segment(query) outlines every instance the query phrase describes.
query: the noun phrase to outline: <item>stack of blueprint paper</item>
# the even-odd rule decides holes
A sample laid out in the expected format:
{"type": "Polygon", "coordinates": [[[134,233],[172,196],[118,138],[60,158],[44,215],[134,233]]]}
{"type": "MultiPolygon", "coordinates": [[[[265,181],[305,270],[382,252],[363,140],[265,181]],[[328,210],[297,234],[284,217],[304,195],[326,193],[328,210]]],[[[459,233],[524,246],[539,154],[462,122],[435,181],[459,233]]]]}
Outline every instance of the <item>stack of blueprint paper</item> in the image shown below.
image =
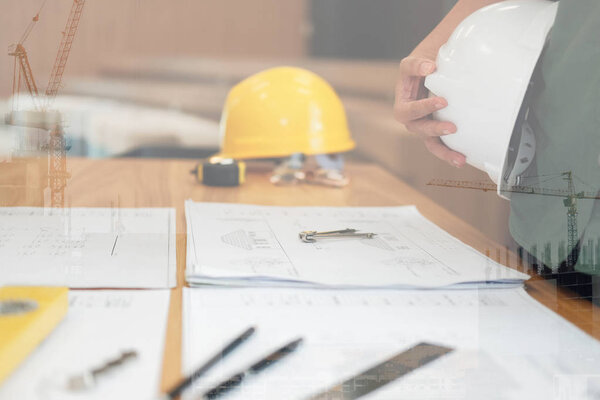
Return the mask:
{"type": "Polygon", "coordinates": [[[512,287],[519,286],[530,276],[499,264],[458,240],[422,216],[414,206],[366,208],[352,207],[280,207],[211,203],[200,203],[186,201],[186,215],[188,232],[186,278],[191,285],[202,285],[343,288],[435,288],[512,287]],[[301,231],[328,231],[346,228],[375,233],[374,238],[334,238],[318,240],[314,243],[303,242],[299,237],[301,231]]]}
{"type": "Polygon", "coordinates": [[[190,373],[238,334],[253,325],[257,330],[247,345],[227,357],[196,384],[185,399],[195,399],[219,382],[271,351],[279,344],[299,336],[304,338],[303,348],[266,373],[257,375],[229,393],[227,400],[307,399],[338,383],[356,377],[355,383],[363,388],[375,382],[390,382],[364,397],[370,400],[461,399],[541,399],[600,399],[600,343],[530,297],[523,288],[500,290],[315,290],[263,288],[241,288],[234,290],[204,289],[183,289],[183,372],[190,373]],[[414,371],[396,380],[393,372],[404,368],[398,364],[385,375],[356,375],[423,341],[451,348],[452,352],[433,362],[421,366],[416,362],[410,364],[414,371]]]}
{"type": "Polygon", "coordinates": [[[175,210],[171,208],[63,208],[19,207],[1,207],[0,212],[0,285],[14,285],[67,286],[71,288],[170,288],[176,285],[175,210]]]}

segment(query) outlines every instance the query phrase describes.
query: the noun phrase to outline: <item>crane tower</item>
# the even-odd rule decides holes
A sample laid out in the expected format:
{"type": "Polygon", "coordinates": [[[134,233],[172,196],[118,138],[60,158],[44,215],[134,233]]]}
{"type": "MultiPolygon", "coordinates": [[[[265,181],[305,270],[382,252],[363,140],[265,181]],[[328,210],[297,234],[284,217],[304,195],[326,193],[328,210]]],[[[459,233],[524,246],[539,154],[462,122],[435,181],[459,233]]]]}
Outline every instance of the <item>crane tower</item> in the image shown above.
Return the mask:
{"type": "Polygon", "coordinates": [[[12,112],[6,119],[8,123],[46,129],[50,132],[46,148],[48,153],[48,182],[51,192],[51,207],[64,207],[64,191],[69,175],[66,168],[66,145],[60,119],[55,112],[53,116],[49,111],[53,101],[61,87],[63,75],[82,14],[85,0],[74,0],[71,8],[50,76],[44,99],[40,99],[39,93],[24,45],[25,41],[39,19],[39,11],[33,18],[18,43],[10,47],[9,55],[14,57],[13,92],[13,99],[12,112]],[[22,122],[16,117],[18,97],[22,80],[33,101],[34,110],[27,113],[22,122]]]}

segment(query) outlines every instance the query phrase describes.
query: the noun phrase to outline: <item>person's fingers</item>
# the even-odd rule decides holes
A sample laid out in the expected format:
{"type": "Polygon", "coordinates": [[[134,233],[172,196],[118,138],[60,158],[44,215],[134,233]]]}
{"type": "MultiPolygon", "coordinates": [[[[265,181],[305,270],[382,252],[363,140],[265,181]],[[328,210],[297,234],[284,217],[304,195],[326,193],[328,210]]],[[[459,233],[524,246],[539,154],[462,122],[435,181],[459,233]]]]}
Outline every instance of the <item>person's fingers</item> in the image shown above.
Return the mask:
{"type": "Polygon", "coordinates": [[[406,57],[400,62],[400,66],[399,68],[401,77],[415,76],[416,77],[424,77],[434,72],[436,68],[435,62],[429,59],[424,58],[412,57],[406,57]]]}
{"type": "Polygon", "coordinates": [[[430,74],[435,71],[436,67],[433,61],[425,58],[407,57],[400,62],[399,71],[399,78],[398,78],[395,90],[396,99],[407,100],[413,100],[417,99],[423,77],[430,74]]]}
{"type": "Polygon", "coordinates": [[[457,131],[455,124],[445,121],[440,121],[429,119],[419,119],[405,123],[405,127],[411,132],[416,133],[423,136],[430,137],[440,136],[447,135],[454,133],[457,131]]]}
{"type": "Polygon", "coordinates": [[[403,101],[397,98],[394,107],[394,116],[399,122],[404,123],[426,117],[436,111],[446,107],[448,105],[446,99],[439,97],[434,97],[413,101],[403,101]]]}
{"type": "Polygon", "coordinates": [[[423,78],[420,78],[421,82],[416,89],[416,93],[415,95],[417,99],[430,97],[430,94],[429,89],[425,86],[423,78]]]}
{"type": "Polygon", "coordinates": [[[395,89],[395,102],[405,102],[415,100],[419,98],[419,94],[421,90],[423,79],[419,77],[403,77],[397,81],[395,89]]]}
{"type": "Polygon", "coordinates": [[[464,166],[466,162],[466,157],[460,153],[453,151],[446,146],[438,137],[430,137],[425,139],[425,145],[428,150],[437,157],[449,163],[454,166],[459,168],[464,166]]]}
{"type": "Polygon", "coordinates": [[[395,92],[396,97],[396,101],[403,101],[416,100],[419,89],[419,81],[413,77],[406,77],[398,81],[395,92]]]}
{"type": "Polygon", "coordinates": [[[414,57],[406,57],[401,62],[399,68],[399,78],[396,85],[394,111],[394,116],[399,122],[404,123],[408,130],[426,137],[425,146],[432,154],[456,167],[462,167],[466,162],[465,156],[450,149],[440,140],[439,136],[451,134],[456,132],[456,127],[453,123],[444,121],[437,121],[425,118],[434,112],[448,106],[447,101],[440,97],[424,98],[419,101],[422,82],[424,77],[434,72],[436,68],[435,62],[429,59],[414,57]]]}

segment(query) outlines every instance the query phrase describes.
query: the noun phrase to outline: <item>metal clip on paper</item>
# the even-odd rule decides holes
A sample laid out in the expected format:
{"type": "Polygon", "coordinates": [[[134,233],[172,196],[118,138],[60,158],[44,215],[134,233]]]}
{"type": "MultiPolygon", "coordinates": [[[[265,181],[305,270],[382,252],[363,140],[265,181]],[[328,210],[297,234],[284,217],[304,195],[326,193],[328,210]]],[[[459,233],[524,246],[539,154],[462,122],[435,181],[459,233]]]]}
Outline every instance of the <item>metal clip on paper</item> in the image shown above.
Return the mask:
{"type": "Polygon", "coordinates": [[[329,231],[325,232],[309,231],[304,231],[299,233],[299,237],[303,242],[310,243],[314,243],[317,239],[328,238],[336,238],[345,237],[362,238],[371,239],[377,234],[373,233],[363,233],[359,232],[355,229],[346,228],[342,230],[329,231]]]}

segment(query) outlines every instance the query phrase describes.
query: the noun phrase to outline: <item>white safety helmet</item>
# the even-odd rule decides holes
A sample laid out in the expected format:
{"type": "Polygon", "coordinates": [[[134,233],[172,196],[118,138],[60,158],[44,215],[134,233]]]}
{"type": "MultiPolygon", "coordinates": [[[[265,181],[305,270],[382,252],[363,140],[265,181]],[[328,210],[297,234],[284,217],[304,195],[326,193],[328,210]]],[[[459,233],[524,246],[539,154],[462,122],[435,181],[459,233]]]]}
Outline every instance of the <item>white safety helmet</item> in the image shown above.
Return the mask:
{"type": "Polygon", "coordinates": [[[482,8],[468,17],[458,26],[445,45],[440,48],[437,59],[437,71],[426,78],[425,83],[431,94],[446,98],[449,106],[433,114],[435,119],[454,122],[458,132],[441,138],[447,146],[465,155],[468,163],[481,170],[485,171],[498,186],[498,194],[502,196],[501,189],[515,184],[517,177],[531,164],[535,151],[535,137],[526,122],[514,129],[520,114],[524,114],[522,107],[536,64],[545,45],[548,34],[555,20],[558,3],[546,0],[508,0],[482,8]]]}

